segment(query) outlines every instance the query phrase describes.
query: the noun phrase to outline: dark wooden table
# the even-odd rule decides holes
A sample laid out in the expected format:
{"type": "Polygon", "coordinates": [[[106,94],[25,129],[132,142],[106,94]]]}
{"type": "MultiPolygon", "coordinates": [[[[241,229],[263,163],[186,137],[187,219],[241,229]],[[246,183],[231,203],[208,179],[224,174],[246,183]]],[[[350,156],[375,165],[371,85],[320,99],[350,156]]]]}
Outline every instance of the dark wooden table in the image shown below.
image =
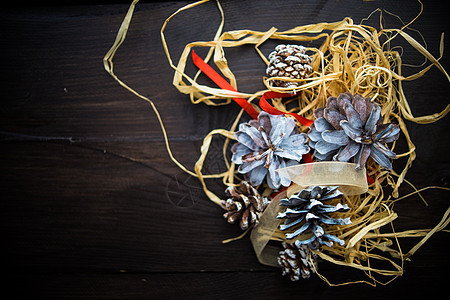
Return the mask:
{"type": "MultiPolygon", "coordinates": [[[[20,4],[1,11],[2,91],[0,115],[0,163],[1,213],[3,241],[3,273],[6,277],[4,295],[11,291],[14,299],[26,294],[33,299],[91,298],[198,299],[389,299],[448,289],[449,237],[445,232],[436,233],[404,266],[405,274],[388,285],[374,288],[365,284],[331,287],[317,277],[293,283],[280,275],[280,270],[262,265],[257,261],[248,237],[223,245],[222,240],[240,235],[240,229],[227,223],[222,217],[222,209],[207,199],[201,190],[199,182],[179,169],[169,158],[156,117],[149,105],[118,85],[103,69],[102,58],[111,46],[129,3],[109,4],[105,1],[87,5],[50,6],[42,4],[28,7],[20,4]]],[[[188,2],[144,2],[137,5],[127,39],[115,57],[115,73],[126,83],[155,102],[166,126],[174,156],[191,170],[199,154],[203,137],[213,128],[228,128],[239,109],[233,104],[222,107],[191,104],[187,96],[178,92],[172,84],[173,73],[164,54],[160,37],[160,28],[167,17],[188,2]]],[[[225,31],[246,28],[265,31],[273,26],[283,30],[310,23],[338,21],[349,15],[357,24],[378,7],[398,15],[407,23],[420,11],[420,4],[413,1],[246,1],[221,1],[225,15],[225,31]]],[[[429,186],[449,186],[449,117],[432,124],[420,125],[407,122],[411,136],[417,147],[417,158],[406,177],[418,188],[429,186]]],[[[219,13],[213,1],[177,16],[168,26],[166,34],[173,58],[177,60],[186,43],[201,40],[211,40],[219,23],[219,13]]],[[[432,189],[422,193],[430,205],[426,207],[416,195],[396,203],[395,207],[400,217],[394,222],[396,230],[431,228],[438,223],[449,204],[447,191],[432,189]]],[[[434,68],[422,78],[404,85],[407,98],[416,117],[442,111],[449,102],[450,86],[444,75],[434,68]]],[[[438,58],[441,32],[450,33],[448,11],[440,1],[425,1],[423,14],[411,27],[421,32],[430,52],[438,58]]],[[[251,92],[262,89],[263,66],[251,47],[230,50],[227,54],[241,92],[251,92]]],[[[366,278],[363,273],[324,263],[321,270],[333,283],[366,278]]],[[[207,172],[223,171],[224,165],[218,162],[220,147],[214,147],[206,165],[207,172]]],[[[403,53],[405,63],[420,65],[424,59],[413,49],[405,46],[403,53]]],[[[449,42],[447,37],[441,64],[450,72],[449,42]]],[[[384,12],[386,26],[400,28],[402,22],[384,12]]],[[[408,251],[419,239],[401,240],[404,252],[408,251]]],[[[208,182],[212,190],[223,193],[221,182],[208,182]]],[[[413,189],[404,183],[399,191],[405,196],[413,189]]],[[[378,15],[369,20],[368,24],[377,25],[378,15]]],[[[274,43],[261,48],[267,55],[274,43]]]]}

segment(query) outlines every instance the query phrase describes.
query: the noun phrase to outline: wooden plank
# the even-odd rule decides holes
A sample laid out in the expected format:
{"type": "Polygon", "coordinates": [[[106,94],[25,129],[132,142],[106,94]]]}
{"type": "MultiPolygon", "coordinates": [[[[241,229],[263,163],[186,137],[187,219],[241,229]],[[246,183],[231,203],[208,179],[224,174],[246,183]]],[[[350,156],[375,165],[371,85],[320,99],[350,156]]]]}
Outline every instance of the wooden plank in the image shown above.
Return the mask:
{"type": "MultiPolygon", "coordinates": [[[[150,272],[179,271],[223,270],[220,257],[231,257],[240,252],[239,259],[227,262],[225,270],[236,268],[260,268],[247,240],[224,246],[220,241],[240,234],[240,229],[227,224],[222,217],[223,211],[204,196],[198,181],[169,164],[167,158],[161,159],[163,151],[153,151],[153,157],[148,158],[152,163],[150,168],[103,151],[104,147],[94,150],[75,145],[55,143],[21,143],[3,144],[3,153],[9,160],[2,159],[2,190],[8,191],[3,197],[5,204],[3,212],[5,224],[14,224],[8,231],[9,264],[17,268],[33,268],[45,270],[88,269],[117,271],[123,269],[132,271],[143,270],[150,272]]],[[[155,149],[163,149],[162,143],[154,143],[155,149]]],[[[192,145],[182,143],[184,151],[192,145]]]]}
{"type": "MultiPolygon", "coordinates": [[[[108,273],[29,273],[29,280],[23,282],[22,277],[17,278],[21,283],[22,289],[17,290],[16,296],[22,295],[27,296],[39,295],[47,299],[123,299],[178,299],[182,298],[199,299],[242,299],[250,297],[256,299],[278,299],[294,297],[299,298],[345,299],[354,295],[359,295],[367,299],[392,299],[414,297],[417,295],[432,294],[442,289],[446,282],[446,276],[435,276],[436,269],[426,265],[416,266],[412,263],[408,265],[409,270],[401,277],[386,286],[379,284],[374,288],[366,284],[353,284],[336,287],[331,287],[317,277],[312,277],[306,281],[292,282],[287,278],[281,276],[277,270],[263,271],[216,272],[188,273],[179,272],[173,273],[136,273],[118,272],[114,274],[108,273]],[[435,275],[431,281],[431,274],[435,275]]],[[[326,275],[331,282],[338,283],[348,279],[352,279],[352,272],[346,268],[340,268],[326,275]]],[[[449,266],[448,261],[442,267],[449,266]]]]}
{"type": "MultiPolygon", "coordinates": [[[[412,295],[422,289],[437,289],[445,283],[439,272],[449,268],[449,260],[441,255],[450,245],[445,233],[437,233],[405,265],[405,275],[386,287],[375,289],[360,285],[331,289],[318,278],[293,285],[276,270],[259,264],[247,238],[225,245],[220,241],[240,235],[241,230],[222,219],[223,210],[208,200],[201,190],[199,182],[181,171],[169,158],[165,149],[160,127],[149,105],[123,89],[104,71],[101,60],[111,45],[128,5],[102,5],[97,6],[52,6],[25,8],[17,7],[0,12],[0,23],[4,31],[0,46],[5,57],[0,66],[8,78],[3,93],[0,114],[0,190],[2,194],[2,230],[5,234],[6,250],[5,262],[11,285],[45,298],[176,298],[181,294],[192,298],[247,297],[286,297],[294,294],[309,297],[363,293],[378,297],[384,293],[412,295]]],[[[223,107],[210,107],[192,104],[171,85],[173,73],[162,50],[159,31],[166,17],[188,2],[141,3],[137,7],[127,39],[117,54],[115,69],[120,78],[138,91],[154,100],[163,118],[175,157],[191,170],[198,156],[202,138],[213,128],[228,128],[239,109],[233,104],[223,107]]],[[[358,23],[379,6],[399,15],[407,23],[419,12],[419,4],[405,1],[361,1],[358,5],[345,1],[307,1],[300,4],[295,1],[221,1],[226,18],[225,30],[246,28],[265,31],[274,26],[282,30],[313,22],[336,21],[350,15],[358,23]]],[[[407,123],[417,148],[417,159],[406,177],[419,188],[433,185],[448,186],[449,162],[447,157],[449,121],[445,119],[426,126],[407,123]]],[[[212,39],[218,24],[218,11],[213,1],[177,16],[167,28],[168,43],[175,62],[187,42],[212,39]]],[[[416,195],[394,204],[399,217],[394,224],[395,230],[431,228],[437,224],[448,205],[448,191],[430,190],[423,193],[430,205],[426,207],[416,195]]],[[[414,114],[418,116],[440,111],[447,105],[450,86],[442,74],[432,68],[421,80],[405,83],[404,89],[414,114]]],[[[261,89],[264,65],[251,46],[227,50],[227,57],[238,80],[239,91],[250,92],[261,89]]],[[[426,38],[428,50],[438,57],[440,32],[449,30],[449,22],[435,22],[447,19],[447,13],[438,3],[426,2],[422,15],[414,26],[426,38]]],[[[333,283],[360,278],[362,274],[324,263],[321,268],[333,283]]],[[[220,146],[215,145],[206,165],[207,172],[221,172],[220,146]]],[[[403,44],[405,61],[414,65],[423,63],[418,53],[403,44]]],[[[207,185],[219,195],[224,195],[221,182],[210,180],[207,185]]],[[[410,249],[419,239],[400,241],[403,251],[410,249]]],[[[397,18],[383,14],[394,27],[402,26],[397,18]]],[[[267,55],[276,43],[269,42],[260,48],[267,55]]],[[[450,60],[445,54],[440,61],[447,70],[450,60]]],[[[402,196],[413,190],[404,183],[401,190],[402,196]]],[[[367,23],[376,25],[379,19],[372,17],[367,23]]],[[[195,74],[195,68],[189,64],[188,73],[195,74]]],[[[199,81],[212,85],[208,79],[201,77],[199,81]]],[[[406,68],[405,72],[415,72],[418,68],[406,68]]]]}
{"type": "MultiPolygon", "coordinates": [[[[4,102],[0,124],[3,131],[42,136],[60,136],[81,139],[109,140],[154,137],[162,138],[160,127],[149,105],[119,86],[103,69],[102,59],[112,44],[126,10],[126,6],[106,8],[97,6],[91,9],[81,8],[79,14],[70,7],[54,7],[48,14],[46,9],[25,11],[16,11],[4,14],[2,20],[6,35],[1,45],[10,59],[1,63],[4,69],[9,70],[8,88],[4,102]]],[[[166,124],[169,135],[173,138],[200,139],[207,133],[210,127],[219,125],[218,120],[226,121],[222,126],[229,126],[230,120],[219,117],[224,110],[211,110],[204,106],[193,106],[186,97],[178,92],[171,84],[173,73],[162,50],[158,27],[178,4],[168,5],[160,4],[138,7],[127,41],[118,52],[115,70],[122,80],[141,93],[154,99],[166,124]]]]}

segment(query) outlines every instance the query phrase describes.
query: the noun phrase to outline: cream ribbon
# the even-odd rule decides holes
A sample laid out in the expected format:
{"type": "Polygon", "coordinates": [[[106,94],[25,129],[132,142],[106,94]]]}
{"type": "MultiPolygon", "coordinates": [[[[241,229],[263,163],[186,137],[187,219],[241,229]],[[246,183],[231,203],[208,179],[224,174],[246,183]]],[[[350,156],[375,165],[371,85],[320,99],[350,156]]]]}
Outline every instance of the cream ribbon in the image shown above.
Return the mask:
{"type": "Polygon", "coordinates": [[[347,195],[355,195],[365,193],[368,189],[366,173],[365,168],[357,169],[354,163],[331,161],[326,161],[322,162],[307,163],[288,167],[277,170],[280,175],[289,179],[299,187],[292,186],[288,191],[289,196],[298,191],[309,186],[313,186],[317,185],[324,186],[339,186],[340,191],[347,195]]]}

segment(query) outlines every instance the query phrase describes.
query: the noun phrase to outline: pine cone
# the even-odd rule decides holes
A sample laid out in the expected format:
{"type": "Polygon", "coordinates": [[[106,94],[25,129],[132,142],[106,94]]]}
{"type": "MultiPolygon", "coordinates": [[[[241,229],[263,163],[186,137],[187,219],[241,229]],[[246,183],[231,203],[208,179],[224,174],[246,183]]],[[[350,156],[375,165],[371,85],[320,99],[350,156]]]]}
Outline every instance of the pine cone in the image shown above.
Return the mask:
{"type": "Polygon", "coordinates": [[[305,234],[309,228],[312,232],[312,237],[305,240],[297,240],[294,244],[298,247],[301,245],[309,245],[312,249],[316,249],[323,245],[331,247],[334,241],[344,246],[344,241],[330,234],[326,233],[321,224],[336,225],[347,225],[352,223],[349,218],[341,219],[343,218],[335,219],[331,218],[328,214],[330,213],[347,211],[350,208],[345,204],[338,203],[336,206],[330,205],[325,205],[323,202],[341,197],[344,194],[338,190],[338,187],[327,187],[315,186],[303,190],[298,193],[293,195],[287,199],[282,199],[279,205],[287,207],[286,211],[278,214],[277,219],[285,219],[284,224],[280,225],[280,229],[283,231],[290,229],[298,228],[294,232],[286,234],[286,239],[291,239],[296,237],[301,234],[305,234]]]}
{"type": "Polygon", "coordinates": [[[302,159],[302,155],[308,153],[310,149],[307,144],[307,135],[299,132],[294,120],[283,115],[271,115],[263,111],[259,115],[257,120],[252,120],[247,123],[241,123],[238,131],[234,134],[238,143],[234,144],[231,149],[233,154],[231,160],[236,164],[240,165],[238,169],[239,173],[245,174],[246,180],[253,186],[259,186],[267,176],[268,186],[273,189],[277,189],[281,186],[289,186],[290,180],[280,176],[276,170],[287,166],[296,165],[302,159]]]}
{"type": "Polygon", "coordinates": [[[390,124],[382,124],[381,115],[381,107],[376,103],[372,103],[369,98],[364,99],[361,95],[353,95],[349,93],[343,93],[336,97],[328,97],[326,107],[315,110],[314,114],[316,118],[308,134],[310,141],[309,145],[315,150],[314,155],[318,160],[327,160],[348,161],[352,160],[356,163],[358,168],[364,167],[369,156],[385,169],[392,169],[392,165],[389,158],[396,158],[396,154],[387,148],[384,144],[392,142],[398,139],[400,133],[400,129],[398,125],[390,124]]]}
{"type": "MultiPolygon", "coordinates": [[[[294,79],[301,79],[306,78],[311,74],[313,70],[311,66],[312,58],[305,53],[305,47],[296,45],[287,45],[281,44],[276,47],[274,51],[269,54],[269,64],[266,70],[267,77],[286,77],[294,79]]],[[[300,82],[293,82],[278,80],[274,80],[273,83],[275,86],[291,88],[295,88],[300,86],[300,82]]]]}
{"type": "Polygon", "coordinates": [[[282,243],[284,250],[280,251],[279,255],[277,259],[279,264],[282,268],[282,276],[289,275],[292,281],[296,281],[300,279],[300,276],[305,279],[310,277],[311,273],[314,273],[317,268],[317,256],[311,252],[310,248],[306,245],[297,246],[293,244],[289,244],[285,242],[282,243]]]}
{"type": "Polygon", "coordinates": [[[228,211],[223,215],[227,219],[229,223],[233,224],[240,220],[240,226],[242,230],[246,230],[251,224],[258,225],[260,216],[268,204],[269,203],[267,198],[261,196],[256,189],[251,186],[248,182],[242,181],[238,187],[229,186],[226,190],[226,194],[230,197],[226,201],[222,200],[222,207],[228,211]]]}

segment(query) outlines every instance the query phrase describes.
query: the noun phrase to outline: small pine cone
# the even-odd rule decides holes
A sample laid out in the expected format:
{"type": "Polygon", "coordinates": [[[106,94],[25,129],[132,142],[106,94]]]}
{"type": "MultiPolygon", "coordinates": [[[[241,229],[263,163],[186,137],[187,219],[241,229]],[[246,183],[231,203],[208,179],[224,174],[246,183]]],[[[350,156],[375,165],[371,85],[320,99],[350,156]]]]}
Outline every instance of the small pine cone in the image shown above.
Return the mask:
{"type": "Polygon", "coordinates": [[[257,190],[246,181],[242,181],[238,187],[229,186],[225,191],[229,198],[226,201],[222,199],[222,207],[228,211],[223,215],[231,225],[239,221],[242,230],[246,230],[251,224],[258,225],[260,216],[269,203],[267,198],[260,195],[257,190]]]}
{"type": "Polygon", "coordinates": [[[282,276],[288,275],[292,281],[297,281],[301,277],[305,279],[310,277],[311,273],[314,273],[317,268],[317,256],[311,252],[310,248],[306,245],[297,246],[294,244],[289,244],[285,242],[282,243],[284,250],[279,253],[278,259],[278,263],[282,268],[282,276]]]}
{"type": "MultiPolygon", "coordinates": [[[[295,45],[287,45],[281,44],[276,47],[274,51],[269,54],[269,64],[266,70],[267,77],[287,77],[293,79],[302,79],[306,78],[311,74],[313,70],[311,66],[312,58],[306,54],[306,47],[295,45]]],[[[273,85],[280,87],[295,88],[300,86],[301,83],[278,80],[273,80],[273,85]]]]}

